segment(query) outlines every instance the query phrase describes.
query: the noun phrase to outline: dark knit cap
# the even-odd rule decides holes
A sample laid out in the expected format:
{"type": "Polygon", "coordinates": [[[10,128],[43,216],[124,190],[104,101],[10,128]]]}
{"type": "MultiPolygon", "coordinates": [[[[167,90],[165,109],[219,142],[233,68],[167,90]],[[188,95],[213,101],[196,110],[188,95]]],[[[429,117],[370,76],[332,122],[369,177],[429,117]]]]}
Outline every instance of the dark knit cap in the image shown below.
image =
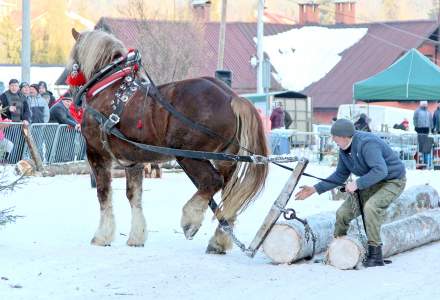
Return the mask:
{"type": "Polygon", "coordinates": [[[38,93],[39,90],[39,86],[36,84],[31,84],[30,87],[34,88],[38,93]]]}
{"type": "Polygon", "coordinates": [[[9,84],[10,85],[16,83],[18,84],[20,82],[16,79],[10,79],[9,84]]]}
{"type": "Polygon", "coordinates": [[[351,137],[353,136],[355,132],[355,128],[353,123],[349,120],[345,119],[337,119],[331,128],[331,133],[333,136],[346,137],[351,137]]]}

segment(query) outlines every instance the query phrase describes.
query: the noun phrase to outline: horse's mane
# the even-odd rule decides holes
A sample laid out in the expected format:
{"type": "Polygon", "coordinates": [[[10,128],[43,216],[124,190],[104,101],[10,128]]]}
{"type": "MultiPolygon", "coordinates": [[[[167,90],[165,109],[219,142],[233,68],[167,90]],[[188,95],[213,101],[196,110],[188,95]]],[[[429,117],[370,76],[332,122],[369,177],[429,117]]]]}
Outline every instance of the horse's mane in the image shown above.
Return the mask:
{"type": "Polygon", "coordinates": [[[82,32],[71,52],[69,63],[67,67],[68,70],[72,70],[72,65],[77,62],[88,81],[94,74],[119,56],[125,55],[128,51],[121,41],[112,35],[101,30],[92,30],[94,31],[82,32]]]}

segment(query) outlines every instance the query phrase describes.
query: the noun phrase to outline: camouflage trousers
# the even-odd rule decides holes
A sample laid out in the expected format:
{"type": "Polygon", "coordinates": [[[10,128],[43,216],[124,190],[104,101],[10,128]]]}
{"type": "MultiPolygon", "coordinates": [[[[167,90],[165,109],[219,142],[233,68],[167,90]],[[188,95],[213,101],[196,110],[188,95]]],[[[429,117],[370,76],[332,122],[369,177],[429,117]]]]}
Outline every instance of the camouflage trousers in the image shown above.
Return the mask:
{"type": "MultiPolygon", "coordinates": [[[[404,189],[406,184],[406,178],[399,179],[395,179],[382,181],[366,189],[360,191],[361,201],[363,206],[368,242],[373,245],[381,245],[380,229],[385,217],[385,212],[391,202],[398,198],[404,189]]],[[[344,201],[336,213],[335,237],[346,235],[348,230],[350,221],[360,215],[358,200],[353,196],[344,201]]]]}

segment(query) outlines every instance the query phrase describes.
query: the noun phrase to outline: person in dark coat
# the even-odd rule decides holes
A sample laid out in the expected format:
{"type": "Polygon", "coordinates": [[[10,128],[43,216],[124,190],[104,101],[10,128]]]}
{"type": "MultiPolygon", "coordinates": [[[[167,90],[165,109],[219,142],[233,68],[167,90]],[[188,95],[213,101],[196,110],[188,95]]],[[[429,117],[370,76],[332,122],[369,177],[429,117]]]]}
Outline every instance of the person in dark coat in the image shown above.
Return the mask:
{"type": "Polygon", "coordinates": [[[368,123],[368,118],[366,114],[362,113],[361,113],[358,120],[354,123],[355,129],[359,131],[362,131],[371,132],[371,130],[368,123]]]}
{"type": "Polygon", "coordinates": [[[302,186],[300,191],[295,196],[295,200],[303,200],[316,193],[321,194],[341,185],[345,185],[345,190],[350,193],[358,193],[359,201],[355,197],[350,197],[337,209],[334,237],[346,236],[350,221],[360,215],[359,202],[363,205],[363,213],[365,218],[366,232],[368,239],[368,252],[364,263],[365,267],[383,266],[382,245],[380,233],[380,229],[384,221],[385,211],[390,204],[402,193],[406,184],[406,176],[405,166],[390,146],[380,138],[371,133],[356,131],[352,122],[345,119],[338,119],[331,127],[332,138],[340,149],[337,168],[329,177],[313,186],[302,186]],[[356,180],[345,183],[351,173],[357,176],[356,180]]]}
{"type": "Polygon", "coordinates": [[[284,111],[284,125],[286,129],[288,129],[292,123],[293,121],[290,114],[285,110],[284,111]]]}
{"type": "Polygon", "coordinates": [[[438,103],[438,106],[433,115],[433,128],[432,132],[435,134],[440,134],[440,100],[438,103]]]}
{"type": "Polygon", "coordinates": [[[273,110],[270,117],[271,123],[271,129],[282,128],[284,128],[284,112],[282,108],[283,107],[278,106],[273,109],[273,110]]]}
{"type": "Polygon", "coordinates": [[[72,105],[73,99],[68,97],[63,97],[59,102],[50,108],[50,115],[49,122],[52,123],[66,124],[71,126],[75,128],[75,129],[79,129],[80,126],[71,115],[69,111],[70,106],[72,105]]]}
{"type": "Polygon", "coordinates": [[[19,91],[19,83],[17,79],[11,79],[9,82],[9,89],[3,93],[0,97],[2,109],[4,110],[2,114],[13,122],[22,122],[26,127],[30,121],[31,114],[28,103],[25,97],[19,91]]]}

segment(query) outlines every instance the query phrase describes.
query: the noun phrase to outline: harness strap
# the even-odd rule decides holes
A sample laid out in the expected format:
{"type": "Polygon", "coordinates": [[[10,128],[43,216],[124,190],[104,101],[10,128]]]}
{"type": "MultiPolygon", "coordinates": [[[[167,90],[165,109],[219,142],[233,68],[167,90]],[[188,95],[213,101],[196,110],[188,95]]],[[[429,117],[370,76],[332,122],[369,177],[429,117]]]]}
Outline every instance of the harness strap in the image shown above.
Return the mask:
{"type": "MultiPolygon", "coordinates": [[[[104,130],[106,130],[107,134],[111,134],[122,140],[135,146],[143,150],[176,157],[183,157],[204,160],[210,160],[237,161],[261,164],[267,163],[271,159],[260,155],[245,156],[226,153],[216,153],[203,151],[187,150],[164,147],[144,144],[133,141],[129,139],[118,129],[114,126],[117,122],[111,119],[111,115],[108,119],[105,115],[88,106],[86,108],[86,112],[90,113],[100,125],[107,123],[108,126],[104,126],[104,130]]],[[[297,158],[291,158],[291,162],[295,159],[297,158]]]]}

